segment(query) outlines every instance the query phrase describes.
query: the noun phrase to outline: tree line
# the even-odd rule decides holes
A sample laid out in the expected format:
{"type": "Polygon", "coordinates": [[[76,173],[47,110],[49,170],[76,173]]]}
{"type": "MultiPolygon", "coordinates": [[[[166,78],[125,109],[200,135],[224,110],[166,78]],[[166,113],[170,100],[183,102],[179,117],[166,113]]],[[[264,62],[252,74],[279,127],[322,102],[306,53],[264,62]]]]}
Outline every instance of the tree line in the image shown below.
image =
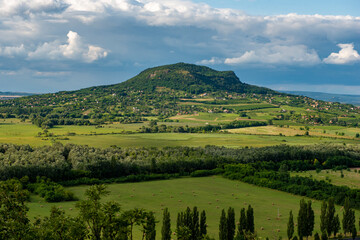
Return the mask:
{"type": "Polygon", "coordinates": [[[277,171],[281,165],[286,164],[289,170],[296,171],[330,168],[335,166],[352,167],[360,166],[360,150],[350,147],[335,145],[295,146],[282,145],[269,147],[234,149],[214,146],[198,147],[128,148],[112,147],[103,149],[71,144],[64,145],[56,143],[51,146],[33,147],[26,145],[0,144],[0,180],[15,178],[29,177],[30,182],[36,182],[36,176],[43,176],[51,179],[56,182],[88,178],[105,179],[119,178],[134,175],[171,174],[187,175],[198,170],[210,170],[221,168],[228,164],[243,163],[251,163],[267,169],[277,171]]]}
{"type": "Polygon", "coordinates": [[[218,132],[221,130],[237,128],[242,128],[260,126],[266,126],[267,124],[266,122],[254,121],[240,121],[236,120],[229,123],[224,123],[216,125],[211,125],[211,124],[203,126],[191,127],[187,126],[168,126],[164,124],[158,125],[156,121],[152,121],[150,122],[148,127],[144,126],[142,126],[139,130],[139,132],[144,133],[162,133],[166,132],[187,133],[199,133],[218,132]]]}
{"type": "MultiPolygon", "coordinates": [[[[32,223],[27,215],[28,209],[26,203],[28,194],[17,181],[9,180],[0,182],[0,239],[42,239],[46,240],[75,239],[79,240],[92,239],[98,240],[102,239],[111,240],[133,240],[137,236],[144,240],[155,240],[157,235],[156,228],[157,221],[153,212],[140,208],[125,210],[121,209],[120,203],[112,201],[106,202],[102,201],[103,197],[109,194],[106,185],[94,185],[85,191],[85,199],[75,203],[79,213],[74,217],[69,217],[63,209],[52,206],[50,215],[42,218],[38,216],[32,223]],[[139,235],[134,234],[135,228],[140,231],[139,235]]],[[[187,206],[186,210],[178,213],[175,227],[171,227],[171,216],[168,208],[164,209],[162,215],[161,240],[170,240],[175,238],[179,240],[213,240],[207,233],[206,211],[200,211],[196,206],[191,209],[187,206]]],[[[235,208],[222,209],[219,221],[219,240],[250,240],[257,239],[257,234],[255,230],[255,221],[254,210],[250,204],[247,209],[241,208],[239,217],[236,219],[235,208]]],[[[348,197],[344,203],[342,220],[340,225],[339,215],[335,215],[334,199],[330,198],[322,203],[320,218],[321,239],[325,240],[332,236],[337,238],[342,226],[344,236],[351,236],[354,240],[357,235],[356,226],[355,212],[350,206],[348,197]]],[[[315,220],[315,216],[312,206],[312,201],[306,201],[302,198],[298,212],[296,225],[292,211],[290,211],[287,227],[287,237],[294,240],[307,238],[313,235],[315,220]],[[295,233],[295,225],[297,229],[297,237],[295,233]]],[[[320,240],[319,234],[315,232],[314,239],[320,240]]]]}

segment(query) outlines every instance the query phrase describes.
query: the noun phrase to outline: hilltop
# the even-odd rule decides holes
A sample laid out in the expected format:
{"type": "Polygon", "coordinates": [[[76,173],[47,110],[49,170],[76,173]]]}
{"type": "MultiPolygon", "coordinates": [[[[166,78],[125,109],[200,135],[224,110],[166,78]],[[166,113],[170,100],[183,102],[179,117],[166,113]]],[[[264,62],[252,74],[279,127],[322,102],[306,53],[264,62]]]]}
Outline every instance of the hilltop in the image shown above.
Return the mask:
{"type": "Polygon", "coordinates": [[[124,91],[142,91],[148,93],[164,88],[170,90],[181,91],[196,94],[208,92],[216,92],[223,91],[241,93],[256,93],[263,94],[272,93],[276,92],[267,88],[242,83],[233,71],[217,71],[208,67],[184,63],[176,63],[178,64],[165,65],[147,69],[143,71],[134,77],[126,81],[113,85],[109,85],[86,88],[79,91],[74,91],[71,93],[106,92],[118,93],[124,91]]]}
{"type": "MultiPolygon", "coordinates": [[[[280,93],[267,88],[250,85],[243,82],[231,71],[219,71],[203,66],[181,63],[146,69],[133,78],[119,84],[91,87],[75,91],[66,91],[55,93],[23,97],[0,102],[0,118],[12,118],[29,119],[38,126],[51,127],[55,125],[95,125],[113,122],[128,123],[146,122],[151,119],[174,121],[173,117],[180,115],[187,115],[203,113],[219,113],[232,114],[243,119],[253,116],[262,121],[284,121],[288,124],[294,122],[314,125],[323,124],[329,125],[357,126],[359,109],[349,104],[331,103],[312,99],[307,97],[280,93]]],[[[231,119],[237,119],[233,115],[231,119]]]]}
{"type": "Polygon", "coordinates": [[[208,67],[191,64],[181,63],[168,65],[147,69],[136,76],[123,83],[118,84],[118,88],[128,88],[136,90],[146,90],[153,91],[158,87],[163,87],[175,90],[179,90],[196,94],[198,93],[222,91],[226,91],[240,93],[273,93],[274,91],[264,88],[242,83],[233,71],[217,71],[208,67]]]}

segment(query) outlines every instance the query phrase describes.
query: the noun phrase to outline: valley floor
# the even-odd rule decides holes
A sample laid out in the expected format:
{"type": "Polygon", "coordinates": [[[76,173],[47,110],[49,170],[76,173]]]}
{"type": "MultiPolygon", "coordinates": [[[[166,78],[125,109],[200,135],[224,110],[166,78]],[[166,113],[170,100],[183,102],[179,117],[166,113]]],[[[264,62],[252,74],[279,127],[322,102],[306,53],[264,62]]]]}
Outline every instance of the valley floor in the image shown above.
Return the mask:
{"type": "MultiPolygon", "coordinates": [[[[238,220],[241,208],[247,208],[249,204],[254,208],[255,214],[255,226],[258,236],[263,238],[268,237],[271,239],[286,238],[286,229],[290,209],[293,210],[295,223],[301,197],[278,191],[259,187],[244,183],[230,180],[217,176],[212,177],[194,178],[185,178],[137,183],[115,184],[108,185],[108,190],[110,190],[110,195],[104,198],[104,201],[112,200],[117,201],[121,204],[123,210],[134,208],[143,208],[154,211],[157,219],[160,221],[157,225],[157,239],[161,238],[161,225],[162,209],[168,207],[171,213],[172,225],[172,231],[176,226],[176,219],[178,211],[184,211],[188,205],[190,207],[197,206],[200,211],[205,210],[207,215],[208,232],[212,237],[218,238],[218,229],[221,210],[230,207],[235,208],[236,218],[236,222],[238,220]]],[[[37,196],[33,196],[29,204],[30,210],[30,220],[37,216],[44,216],[49,214],[51,206],[58,206],[64,209],[66,213],[75,215],[76,211],[75,202],[65,202],[53,204],[47,203],[37,196]]],[[[320,213],[321,201],[313,201],[313,208],[315,212],[315,228],[314,233],[319,231],[320,213]]],[[[88,186],[78,186],[66,188],[74,193],[79,199],[83,199],[84,193],[88,186]]],[[[341,218],[342,214],[337,206],[337,212],[341,218]]]]}

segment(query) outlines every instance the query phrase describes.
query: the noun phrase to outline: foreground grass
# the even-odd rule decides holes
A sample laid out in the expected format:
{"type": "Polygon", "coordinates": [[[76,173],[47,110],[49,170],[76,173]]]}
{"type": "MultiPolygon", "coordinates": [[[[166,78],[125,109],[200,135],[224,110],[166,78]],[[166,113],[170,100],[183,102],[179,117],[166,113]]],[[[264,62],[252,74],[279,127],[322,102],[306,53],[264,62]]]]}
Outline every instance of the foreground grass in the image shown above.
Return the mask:
{"type": "MultiPolygon", "coordinates": [[[[331,170],[322,170],[322,171],[318,173],[315,171],[307,171],[299,173],[291,173],[292,177],[293,176],[311,177],[317,180],[319,180],[330,181],[332,184],[340,186],[347,186],[351,188],[360,189],[360,171],[355,173],[355,169],[351,169],[350,171],[344,170],[342,171],[343,173],[343,177],[341,177],[341,172],[340,170],[335,171],[331,170]]],[[[359,170],[358,168],[357,171],[359,170]]]]}
{"type": "MultiPolygon", "coordinates": [[[[199,210],[206,210],[207,215],[208,231],[211,236],[218,238],[218,228],[220,215],[223,208],[234,207],[236,212],[236,221],[238,221],[240,209],[246,207],[250,204],[254,207],[255,215],[255,225],[258,236],[273,239],[277,239],[281,236],[286,239],[286,229],[289,211],[293,209],[295,222],[301,197],[278,191],[259,187],[236,181],[225,179],[219,176],[214,177],[194,178],[186,178],[138,183],[112,184],[108,185],[108,189],[111,191],[110,195],[104,198],[104,201],[114,200],[120,202],[123,210],[134,208],[144,208],[155,212],[157,220],[161,221],[157,225],[157,239],[161,238],[161,231],[162,209],[168,207],[171,213],[172,225],[172,230],[175,231],[177,213],[186,209],[187,206],[192,207],[197,206],[199,210]]],[[[44,203],[41,199],[35,196],[29,204],[31,217],[48,215],[52,205],[60,206],[69,214],[76,215],[75,202],[67,202],[55,204],[44,203]]],[[[313,201],[313,208],[315,212],[315,231],[319,231],[320,201],[313,201]]],[[[88,186],[79,186],[67,188],[72,191],[81,199],[83,199],[84,193],[88,186]]],[[[340,213],[338,206],[337,213],[340,213]]],[[[339,214],[341,218],[343,214],[339,214]]]]}

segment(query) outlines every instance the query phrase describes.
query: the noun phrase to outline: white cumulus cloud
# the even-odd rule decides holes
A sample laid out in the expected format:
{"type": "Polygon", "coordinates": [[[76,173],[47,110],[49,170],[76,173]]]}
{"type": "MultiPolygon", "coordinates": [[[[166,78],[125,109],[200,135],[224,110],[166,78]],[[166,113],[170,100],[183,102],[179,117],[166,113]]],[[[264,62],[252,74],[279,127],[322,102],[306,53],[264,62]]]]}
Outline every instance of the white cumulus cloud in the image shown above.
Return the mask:
{"type": "Polygon", "coordinates": [[[207,59],[199,61],[198,63],[197,61],[197,64],[208,65],[220,64],[223,63],[223,60],[219,58],[215,57],[211,57],[213,58],[207,60],[207,59]]]}
{"type": "Polygon", "coordinates": [[[231,65],[259,63],[268,64],[281,64],[290,65],[294,64],[305,65],[312,65],[320,63],[321,61],[318,55],[315,50],[309,49],[303,45],[296,45],[294,46],[274,46],[264,47],[248,51],[247,51],[238,57],[228,58],[225,59],[224,63],[231,65]]]}
{"type": "Polygon", "coordinates": [[[51,59],[58,60],[65,59],[82,60],[86,62],[92,62],[97,60],[101,58],[105,58],[108,54],[108,51],[100,47],[88,44],[84,44],[80,36],[75,32],[69,31],[67,35],[68,39],[66,44],[61,44],[59,41],[47,42],[38,47],[35,51],[28,53],[29,59],[51,59]]]}
{"type": "Polygon", "coordinates": [[[5,16],[12,16],[16,15],[21,16],[28,16],[32,14],[52,13],[61,12],[65,10],[69,6],[62,0],[0,0],[0,15],[5,16]]]}
{"type": "Polygon", "coordinates": [[[0,46],[0,56],[3,56],[12,58],[18,56],[20,56],[26,54],[26,51],[23,44],[19,45],[21,46],[8,46],[1,48],[0,46]]]}
{"type": "Polygon", "coordinates": [[[337,46],[341,48],[341,50],[337,53],[332,53],[326,58],[323,61],[328,64],[350,64],[356,62],[360,62],[360,56],[358,52],[354,49],[354,44],[350,43],[352,44],[338,44],[337,46]]]}

